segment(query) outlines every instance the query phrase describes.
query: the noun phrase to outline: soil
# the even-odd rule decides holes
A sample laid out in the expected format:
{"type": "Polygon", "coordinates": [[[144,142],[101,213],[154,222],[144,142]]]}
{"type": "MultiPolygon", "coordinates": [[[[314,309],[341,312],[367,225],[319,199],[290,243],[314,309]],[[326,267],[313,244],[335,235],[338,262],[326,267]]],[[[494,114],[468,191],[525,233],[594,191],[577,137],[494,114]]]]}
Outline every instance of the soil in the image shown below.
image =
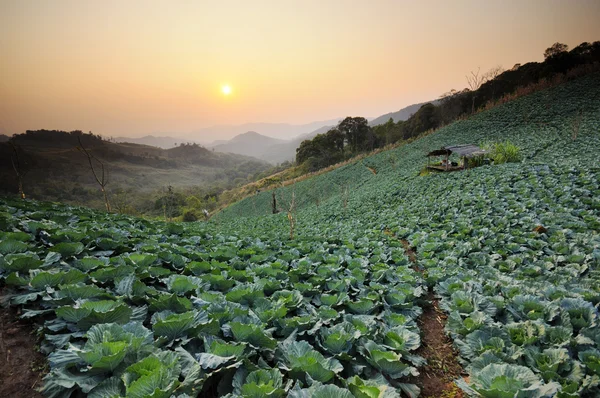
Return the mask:
{"type": "Polygon", "coordinates": [[[419,268],[417,264],[417,262],[416,253],[407,240],[400,240],[403,246],[404,250],[410,261],[413,265],[413,270],[417,271],[418,272],[422,272],[419,268]]]}
{"type": "Polygon", "coordinates": [[[367,166],[365,166],[369,171],[375,175],[377,174],[376,168],[375,170],[374,168],[367,166]]]}
{"type": "MultiPolygon", "coordinates": [[[[36,327],[30,323],[18,319],[17,309],[0,307],[0,397],[23,398],[40,398],[44,396],[34,389],[41,387],[43,375],[47,365],[46,357],[35,349],[38,343],[35,333],[36,327]]],[[[2,292],[0,288],[0,297],[2,297],[2,292]]]]}
{"type": "Polygon", "coordinates": [[[429,292],[427,298],[429,305],[424,306],[423,313],[418,322],[422,335],[421,345],[415,353],[427,359],[427,364],[419,369],[420,375],[411,381],[421,387],[421,396],[425,398],[442,397],[464,397],[463,392],[454,384],[454,380],[462,377],[464,371],[457,360],[457,354],[454,349],[451,341],[444,331],[444,327],[447,316],[439,309],[438,299],[434,296],[433,292],[429,292]]]}
{"type": "MultiPolygon", "coordinates": [[[[420,376],[409,378],[409,382],[418,385],[421,389],[421,398],[461,398],[465,395],[453,382],[465,374],[457,360],[458,356],[449,337],[445,334],[444,327],[447,317],[439,307],[439,301],[430,289],[427,295],[427,300],[423,307],[423,313],[418,320],[418,325],[421,332],[421,346],[414,352],[427,360],[427,364],[419,369],[420,376]]],[[[408,257],[415,271],[422,273],[424,271],[418,267],[416,253],[407,240],[400,240],[408,257]]]]}

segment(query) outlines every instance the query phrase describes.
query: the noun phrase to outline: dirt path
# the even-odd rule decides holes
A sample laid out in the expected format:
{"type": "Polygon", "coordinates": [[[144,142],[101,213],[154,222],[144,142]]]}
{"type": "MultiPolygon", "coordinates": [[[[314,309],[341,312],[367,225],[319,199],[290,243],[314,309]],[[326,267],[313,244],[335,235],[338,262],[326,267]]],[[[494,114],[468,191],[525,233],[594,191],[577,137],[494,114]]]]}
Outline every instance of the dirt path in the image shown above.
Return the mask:
{"type": "Polygon", "coordinates": [[[444,397],[444,398],[463,397],[463,392],[455,385],[454,380],[462,376],[463,370],[457,360],[457,355],[453,347],[452,342],[444,332],[444,327],[446,320],[446,315],[440,310],[438,300],[431,291],[427,294],[428,305],[423,307],[423,313],[417,322],[422,335],[421,347],[417,349],[416,354],[422,356],[427,360],[427,364],[419,369],[420,375],[411,381],[421,387],[421,396],[425,398],[444,397]]]}
{"type": "MultiPolygon", "coordinates": [[[[454,349],[450,338],[445,334],[444,327],[447,317],[439,307],[439,301],[430,288],[427,295],[427,304],[423,306],[423,314],[417,319],[422,338],[421,345],[415,353],[427,359],[427,365],[419,368],[420,376],[409,379],[411,383],[417,384],[421,389],[421,396],[425,398],[462,398],[465,394],[455,385],[454,380],[462,376],[464,372],[457,360],[457,354],[454,349]]],[[[400,240],[408,257],[415,271],[423,273],[417,264],[416,253],[407,240],[400,240]]]]}
{"type": "MultiPolygon", "coordinates": [[[[0,307],[0,397],[21,398],[43,398],[41,394],[34,389],[41,387],[43,373],[47,362],[45,357],[35,349],[37,342],[34,326],[26,322],[19,320],[15,309],[0,307]]],[[[2,293],[0,288],[0,298],[2,293]]]]}

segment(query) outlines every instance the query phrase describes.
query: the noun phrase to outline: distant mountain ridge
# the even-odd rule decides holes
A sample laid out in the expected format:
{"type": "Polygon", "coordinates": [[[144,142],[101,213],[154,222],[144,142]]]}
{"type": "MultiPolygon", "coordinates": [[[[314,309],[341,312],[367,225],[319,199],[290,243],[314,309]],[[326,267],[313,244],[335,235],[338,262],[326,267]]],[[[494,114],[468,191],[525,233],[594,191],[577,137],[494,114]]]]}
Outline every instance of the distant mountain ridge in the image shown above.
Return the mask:
{"type": "Polygon", "coordinates": [[[268,136],[276,139],[287,140],[309,133],[324,126],[337,123],[337,119],[330,119],[332,120],[317,121],[309,123],[296,125],[285,123],[247,123],[239,125],[220,125],[199,129],[184,136],[199,142],[201,141],[206,142],[210,141],[210,137],[227,137],[236,136],[251,131],[258,132],[262,135],[268,136]]]}
{"type": "MultiPolygon", "coordinates": [[[[312,139],[318,134],[325,133],[339,123],[343,118],[324,121],[318,121],[301,125],[295,125],[283,123],[250,123],[239,125],[223,125],[197,130],[188,136],[191,138],[158,136],[149,135],[140,138],[115,137],[116,142],[126,142],[153,146],[168,149],[172,148],[182,143],[202,143],[197,139],[203,135],[219,133],[226,136],[234,132],[238,133],[229,140],[217,140],[203,146],[218,152],[231,153],[254,157],[273,164],[295,160],[296,151],[302,141],[312,139]]],[[[429,102],[425,102],[408,106],[397,111],[388,113],[371,120],[368,125],[374,126],[385,123],[391,118],[396,122],[400,120],[406,120],[422,106],[429,102]]],[[[430,101],[435,104],[439,101],[430,101]]]]}
{"type": "Polygon", "coordinates": [[[375,126],[386,123],[391,117],[396,124],[399,121],[406,121],[411,116],[415,113],[424,105],[431,102],[434,106],[438,104],[439,100],[435,100],[411,105],[394,112],[391,112],[380,116],[370,121],[369,124],[371,126],[375,126]]]}
{"type": "Polygon", "coordinates": [[[236,136],[224,143],[216,145],[212,147],[215,151],[222,152],[232,153],[255,157],[264,160],[268,156],[269,148],[287,142],[285,141],[260,134],[254,131],[250,131],[236,136]]]}
{"type": "MultiPolygon", "coordinates": [[[[213,147],[215,151],[234,153],[254,157],[275,164],[294,160],[296,155],[296,150],[304,140],[309,140],[315,137],[316,135],[325,133],[339,123],[343,118],[331,120],[331,124],[327,125],[323,125],[307,133],[300,135],[293,139],[283,140],[268,136],[263,132],[250,131],[236,136],[230,140],[226,141],[220,140],[207,147],[213,147]]],[[[385,123],[391,118],[396,122],[400,120],[406,120],[423,106],[429,102],[414,104],[393,112],[382,115],[370,121],[369,125],[374,126],[385,123]]],[[[438,100],[430,102],[436,104],[438,100]]],[[[319,121],[311,124],[319,124],[319,121]]]]}
{"type": "Polygon", "coordinates": [[[251,131],[238,135],[228,141],[224,142],[220,141],[219,144],[212,146],[207,146],[219,152],[227,152],[249,156],[275,164],[281,163],[287,161],[292,161],[295,159],[296,149],[303,140],[311,139],[318,134],[328,131],[333,125],[331,126],[323,126],[311,132],[290,140],[281,140],[251,131]]]}
{"type": "Polygon", "coordinates": [[[122,137],[116,137],[112,139],[118,143],[131,143],[156,147],[164,149],[170,149],[175,147],[183,143],[198,143],[198,142],[188,139],[178,137],[158,136],[149,135],[142,137],[138,138],[122,137]]]}

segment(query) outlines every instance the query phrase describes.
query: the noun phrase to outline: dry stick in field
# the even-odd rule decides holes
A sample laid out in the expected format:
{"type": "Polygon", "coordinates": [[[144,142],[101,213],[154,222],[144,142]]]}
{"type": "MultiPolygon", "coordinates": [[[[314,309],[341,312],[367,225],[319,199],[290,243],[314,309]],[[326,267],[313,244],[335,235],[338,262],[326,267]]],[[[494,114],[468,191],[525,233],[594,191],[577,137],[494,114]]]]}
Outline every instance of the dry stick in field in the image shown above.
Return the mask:
{"type": "MultiPolygon", "coordinates": [[[[278,213],[284,210],[286,211],[290,229],[290,240],[294,240],[294,236],[296,221],[296,207],[295,186],[294,182],[291,197],[291,199],[288,203],[283,196],[279,202],[284,204],[285,208],[283,209],[281,208],[277,209],[277,213],[278,213]]],[[[273,192],[273,205],[275,206],[276,202],[275,195],[273,192]]],[[[282,195],[284,194],[283,190],[279,191],[282,195]]],[[[283,184],[281,184],[281,185],[283,189],[283,184]]]]}
{"type": "Polygon", "coordinates": [[[14,153],[14,156],[11,156],[11,160],[13,168],[17,177],[18,185],[18,193],[22,200],[26,198],[23,188],[23,178],[27,173],[28,171],[25,167],[24,169],[19,156],[18,147],[11,141],[9,141],[14,153]]]}
{"type": "Polygon", "coordinates": [[[95,179],[99,185],[103,194],[106,208],[107,212],[111,212],[111,208],[105,188],[108,183],[109,177],[109,173],[107,168],[105,169],[104,163],[97,158],[88,151],[83,145],[81,141],[81,137],[78,137],[79,146],[76,148],[87,156],[90,167],[92,172],[95,179]],[[101,169],[101,177],[99,177],[94,167],[93,161],[99,162],[101,169]]]}
{"type": "Polygon", "coordinates": [[[290,224],[290,240],[293,240],[294,236],[295,222],[296,222],[295,217],[295,189],[292,193],[292,197],[289,209],[287,214],[288,220],[290,224]]]}
{"type": "Polygon", "coordinates": [[[576,117],[572,120],[571,124],[572,130],[572,138],[573,142],[577,138],[581,123],[583,115],[583,111],[579,110],[576,117]]]}

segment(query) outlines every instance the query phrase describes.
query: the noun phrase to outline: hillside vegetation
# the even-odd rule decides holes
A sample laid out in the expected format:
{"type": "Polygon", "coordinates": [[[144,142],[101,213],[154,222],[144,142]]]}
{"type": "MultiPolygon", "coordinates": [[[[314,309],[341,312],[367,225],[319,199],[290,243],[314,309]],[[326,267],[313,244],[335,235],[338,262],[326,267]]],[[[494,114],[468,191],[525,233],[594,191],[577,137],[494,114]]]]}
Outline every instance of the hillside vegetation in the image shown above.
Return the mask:
{"type": "MultiPolygon", "coordinates": [[[[482,170],[504,173],[503,168],[485,167],[455,175],[431,176],[419,179],[417,175],[427,162],[425,155],[429,152],[447,145],[470,143],[481,145],[488,143],[509,140],[521,148],[524,157],[523,164],[529,165],[541,162],[569,167],[577,165],[592,167],[597,164],[594,157],[598,148],[600,105],[595,99],[600,92],[600,73],[590,75],[548,90],[543,90],[478,114],[468,119],[458,121],[412,143],[365,158],[361,161],[343,166],[328,173],[282,188],[277,188],[276,193],[283,201],[295,191],[297,209],[308,208],[312,211],[318,211],[317,203],[321,206],[331,203],[335,206],[342,202],[345,188],[352,193],[349,202],[361,201],[370,196],[378,196],[382,185],[391,184],[399,188],[408,185],[413,189],[417,186],[430,186],[432,181],[445,181],[456,178],[465,178],[482,170]],[[369,167],[375,170],[377,174],[373,174],[369,167]]],[[[231,206],[218,216],[222,219],[233,219],[244,216],[261,215],[271,212],[271,192],[264,191],[231,206]]],[[[419,195],[415,199],[422,200],[419,195]]]]}
{"type": "Polygon", "coordinates": [[[50,355],[50,369],[42,391],[53,398],[85,393],[92,397],[148,396],[315,397],[419,396],[425,369],[444,374],[446,364],[423,356],[423,318],[437,301],[449,335],[469,378],[450,372],[439,383],[456,382],[468,395],[490,397],[595,397],[599,395],[600,328],[598,318],[600,298],[600,172],[597,160],[600,136],[600,73],[518,99],[452,124],[411,143],[275,191],[278,214],[272,214],[272,192],[262,192],[229,207],[208,223],[163,223],[66,206],[5,199],[0,217],[0,279],[11,289],[10,304],[23,307],[23,317],[40,322],[45,338],[40,349],[50,355]],[[460,172],[419,176],[427,152],[448,144],[498,142],[509,140],[522,148],[523,162],[484,166],[460,172]]]}
{"type": "Polygon", "coordinates": [[[512,100],[516,97],[572,79],[599,69],[600,61],[600,42],[581,44],[570,51],[566,51],[567,46],[557,43],[545,51],[545,62],[531,62],[524,65],[517,65],[506,72],[499,66],[487,72],[475,71],[466,77],[470,87],[461,91],[452,90],[442,95],[440,100],[425,104],[407,119],[396,121],[391,117],[387,121],[372,128],[363,117],[348,117],[326,133],[317,135],[311,140],[303,141],[296,151],[296,162],[308,171],[315,171],[374,149],[416,138],[424,133],[469,116],[484,108],[488,109],[500,103],[512,100]]]}
{"type": "MultiPolygon", "coordinates": [[[[111,201],[115,201],[116,211],[148,215],[163,214],[161,199],[167,186],[172,186],[177,192],[173,200],[178,202],[173,208],[179,210],[188,196],[198,197],[202,205],[209,206],[204,197],[251,180],[255,174],[268,170],[271,166],[265,162],[250,157],[214,152],[195,144],[182,144],[169,150],[138,144],[109,142],[91,134],[84,134],[80,131],[70,132],[40,130],[14,136],[11,141],[18,147],[22,165],[27,172],[23,179],[25,194],[32,198],[43,200],[53,200],[102,208],[103,202],[86,156],[78,149],[80,137],[85,148],[106,166],[108,177],[107,188],[111,201]]],[[[17,181],[12,163],[14,156],[13,148],[7,143],[0,143],[0,192],[6,194],[17,191],[17,181]]],[[[94,161],[95,168],[100,169],[100,162],[94,161]]]]}

